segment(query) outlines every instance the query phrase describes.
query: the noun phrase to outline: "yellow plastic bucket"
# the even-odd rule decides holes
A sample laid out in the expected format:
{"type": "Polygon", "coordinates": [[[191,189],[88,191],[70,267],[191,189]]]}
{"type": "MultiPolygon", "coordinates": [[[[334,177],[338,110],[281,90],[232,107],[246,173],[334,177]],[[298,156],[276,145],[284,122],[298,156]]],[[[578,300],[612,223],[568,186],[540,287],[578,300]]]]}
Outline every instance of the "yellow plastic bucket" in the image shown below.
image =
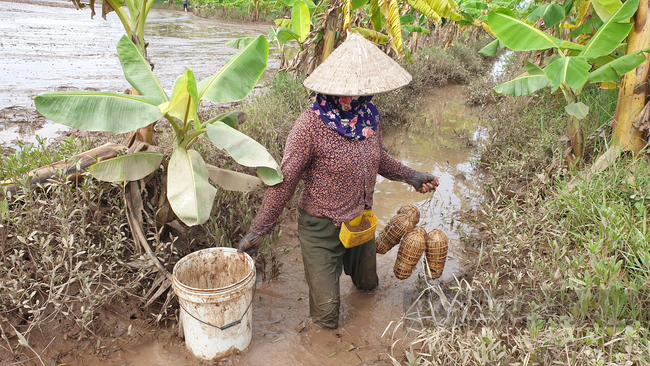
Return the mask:
{"type": "Polygon", "coordinates": [[[353,232],[349,231],[346,224],[342,224],[339,237],[345,248],[351,248],[365,243],[374,238],[377,224],[377,218],[373,212],[369,210],[366,210],[359,216],[349,222],[349,226],[358,226],[364,217],[370,222],[371,226],[369,229],[358,232],[353,232]]]}

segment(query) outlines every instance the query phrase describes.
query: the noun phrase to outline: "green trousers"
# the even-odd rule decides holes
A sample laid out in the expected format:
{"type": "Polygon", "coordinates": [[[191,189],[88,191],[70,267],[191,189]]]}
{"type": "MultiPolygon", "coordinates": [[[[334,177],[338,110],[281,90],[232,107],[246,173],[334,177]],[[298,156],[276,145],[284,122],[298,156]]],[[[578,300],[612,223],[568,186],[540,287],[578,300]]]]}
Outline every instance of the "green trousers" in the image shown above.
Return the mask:
{"type": "Polygon", "coordinates": [[[310,313],[312,320],[318,325],[329,328],[338,328],[340,301],[340,288],[339,279],[343,270],[350,276],[357,289],[369,291],[375,289],[378,284],[378,278],[376,270],[376,251],[374,238],[367,242],[354,248],[346,249],[339,239],[340,228],[335,227],[331,219],[315,217],[299,208],[298,229],[306,280],[309,287],[310,313]]]}

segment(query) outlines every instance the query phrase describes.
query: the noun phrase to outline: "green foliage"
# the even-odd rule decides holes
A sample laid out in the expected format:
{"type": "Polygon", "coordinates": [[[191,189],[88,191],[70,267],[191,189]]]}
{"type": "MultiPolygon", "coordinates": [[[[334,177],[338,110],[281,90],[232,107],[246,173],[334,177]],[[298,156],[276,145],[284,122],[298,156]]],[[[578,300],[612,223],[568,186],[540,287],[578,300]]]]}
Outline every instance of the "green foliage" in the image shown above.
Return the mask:
{"type": "MultiPolygon", "coordinates": [[[[137,56],[134,47],[127,45],[132,42],[125,35],[120,41],[118,51],[127,80],[135,80],[144,96],[138,97],[112,93],[82,92],[50,93],[35,98],[36,107],[39,112],[57,122],[84,129],[114,132],[126,132],[153,123],[164,115],[174,130],[174,148],[167,172],[167,196],[173,210],[182,221],[189,225],[201,224],[208,219],[216,192],[215,188],[210,185],[206,166],[200,154],[190,147],[207,131],[210,138],[242,164],[257,167],[261,179],[272,185],[282,181],[282,173],[277,163],[261,145],[233,128],[235,117],[231,114],[224,114],[203,123],[199,120],[198,113],[199,104],[203,100],[223,103],[241,100],[254,88],[266,66],[269,46],[264,36],[260,36],[231,58],[220,71],[197,84],[192,71],[188,69],[176,79],[170,100],[155,106],[146,100],[166,100],[166,96],[148,67],[145,59],[137,56]],[[219,122],[223,118],[227,123],[219,122]],[[233,144],[223,141],[238,142],[233,144]]],[[[97,178],[113,181],[128,180],[141,175],[147,175],[157,169],[160,159],[156,155],[156,165],[152,155],[119,158],[101,163],[93,171],[97,178]]],[[[242,180],[242,187],[248,190],[247,180],[242,180]]],[[[229,182],[239,176],[228,176],[229,182]]]]}

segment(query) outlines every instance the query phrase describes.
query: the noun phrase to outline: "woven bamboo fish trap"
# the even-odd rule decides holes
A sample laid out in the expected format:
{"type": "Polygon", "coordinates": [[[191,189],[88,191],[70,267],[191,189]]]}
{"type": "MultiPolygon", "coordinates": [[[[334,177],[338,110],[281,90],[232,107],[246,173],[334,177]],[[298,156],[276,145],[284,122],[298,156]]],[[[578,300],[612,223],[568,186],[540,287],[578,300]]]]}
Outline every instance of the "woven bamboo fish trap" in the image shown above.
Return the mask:
{"type": "Polygon", "coordinates": [[[408,215],[397,215],[390,219],[379,235],[376,241],[376,252],[380,254],[385,254],[393,247],[398,244],[404,235],[415,227],[408,215]]]}
{"type": "Polygon", "coordinates": [[[415,225],[419,222],[420,214],[420,213],[417,207],[413,205],[406,205],[404,206],[403,206],[397,211],[397,215],[401,215],[404,214],[409,216],[412,223],[415,228],[415,225]]]}
{"type": "Polygon", "coordinates": [[[426,237],[426,249],[425,253],[428,265],[427,276],[433,280],[439,278],[442,274],[445,264],[448,251],[448,237],[440,230],[436,229],[428,233],[426,237]]]}
{"type": "Polygon", "coordinates": [[[402,239],[399,248],[396,261],[394,267],[394,274],[399,279],[407,279],[415,268],[426,248],[426,232],[422,227],[418,227],[407,233],[402,239]]]}

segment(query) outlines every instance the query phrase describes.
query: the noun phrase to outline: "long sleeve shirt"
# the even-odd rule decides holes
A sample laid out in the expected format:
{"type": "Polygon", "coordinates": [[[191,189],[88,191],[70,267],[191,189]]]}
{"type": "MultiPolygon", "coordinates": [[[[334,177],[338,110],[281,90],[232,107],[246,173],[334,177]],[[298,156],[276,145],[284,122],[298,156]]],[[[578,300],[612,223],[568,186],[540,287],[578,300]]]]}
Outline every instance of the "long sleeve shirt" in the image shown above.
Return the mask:
{"type": "Polygon", "coordinates": [[[383,149],[381,127],[371,136],[361,141],[345,138],[322,122],[313,110],[309,109],[299,117],[288,136],[281,168],[285,181],[267,189],[260,209],[255,218],[250,231],[258,235],[269,234],[286,204],[291,198],[300,180],[304,181],[305,185],[299,200],[299,206],[310,215],[330,218],[337,227],[361,214],[365,208],[372,208],[377,173],[391,180],[404,182],[412,177],[415,171],[392,158],[383,149]]]}

